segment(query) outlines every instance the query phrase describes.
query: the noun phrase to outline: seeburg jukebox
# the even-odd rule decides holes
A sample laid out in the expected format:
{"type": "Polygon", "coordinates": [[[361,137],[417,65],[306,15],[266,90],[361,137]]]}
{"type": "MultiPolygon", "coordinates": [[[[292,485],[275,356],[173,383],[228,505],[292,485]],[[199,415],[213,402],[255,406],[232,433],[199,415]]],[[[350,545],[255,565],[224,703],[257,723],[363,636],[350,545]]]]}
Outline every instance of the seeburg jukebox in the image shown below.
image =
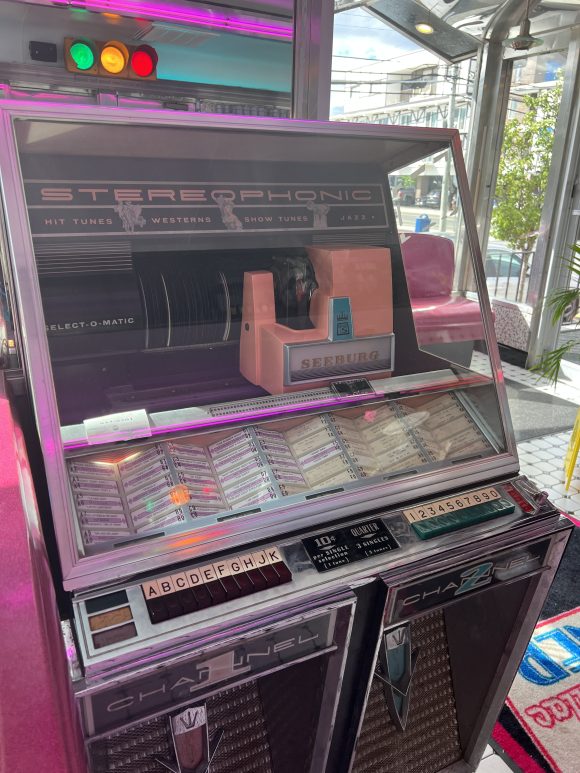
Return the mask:
{"type": "MultiPolygon", "coordinates": [[[[457,132],[447,130],[203,117],[182,113],[2,104],[1,175],[6,236],[4,270],[24,368],[8,379],[15,438],[23,434],[27,450],[5,458],[36,491],[45,543],[34,532],[34,499],[21,498],[12,518],[38,549],[13,556],[26,581],[34,641],[19,640],[21,662],[32,661],[43,689],[33,697],[22,677],[15,715],[57,717],[69,740],[53,735],[33,767],[52,773],[395,773],[475,770],[569,538],[570,527],[533,483],[520,475],[457,132]],[[434,156],[454,172],[464,211],[448,219],[445,234],[399,238],[388,177],[434,156]],[[40,577],[45,544],[50,555],[53,587],[40,577]],[[69,676],[55,666],[67,656],[69,676]],[[473,273],[474,286],[459,283],[473,273]]],[[[5,739],[10,770],[19,770],[11,736],[5,739]]]]}

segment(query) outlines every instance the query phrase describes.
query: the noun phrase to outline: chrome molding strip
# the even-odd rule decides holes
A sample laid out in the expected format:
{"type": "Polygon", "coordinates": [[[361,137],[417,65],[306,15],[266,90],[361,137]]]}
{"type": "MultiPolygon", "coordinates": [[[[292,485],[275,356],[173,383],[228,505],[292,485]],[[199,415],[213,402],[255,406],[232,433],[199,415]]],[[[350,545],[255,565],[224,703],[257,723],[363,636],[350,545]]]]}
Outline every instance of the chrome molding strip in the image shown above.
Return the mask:
{"type": "Polygon", "coordinates": [[[509,453],[517,459],[517,449],[508,404],[507,395],[495,331],[482,258],[467,175],[463,161],[461,143],[459,132],[455,131],[451,146],[457,179],[458,190],[462,208],[469,249],[473,258],[472,263],[476,284],[479,302],[481,306],[486,343],[499,403],[499,407],[506,437],[506,446],[509,453]]]}

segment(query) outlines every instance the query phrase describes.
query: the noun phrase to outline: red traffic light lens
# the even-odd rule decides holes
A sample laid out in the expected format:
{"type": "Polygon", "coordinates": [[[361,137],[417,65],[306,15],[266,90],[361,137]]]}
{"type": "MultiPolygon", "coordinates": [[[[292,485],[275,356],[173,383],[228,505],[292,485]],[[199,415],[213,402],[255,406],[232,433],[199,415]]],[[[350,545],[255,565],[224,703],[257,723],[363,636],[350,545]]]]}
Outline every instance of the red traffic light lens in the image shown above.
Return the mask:
{"type": "Polygon", "coordinates": [[[136,75],[140,77],[148,77],[153,73],[157,65],[158,57],[155,49],[147,45],[142,45],[133,52],[131,59],[131,68],[136,75]]]}

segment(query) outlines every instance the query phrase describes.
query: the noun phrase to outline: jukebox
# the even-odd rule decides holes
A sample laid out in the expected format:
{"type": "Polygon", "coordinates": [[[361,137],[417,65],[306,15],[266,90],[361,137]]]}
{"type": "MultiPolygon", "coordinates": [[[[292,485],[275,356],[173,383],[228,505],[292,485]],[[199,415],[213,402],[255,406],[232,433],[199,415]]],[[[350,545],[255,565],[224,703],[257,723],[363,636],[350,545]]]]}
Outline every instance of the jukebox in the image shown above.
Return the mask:
{"type": "Polygon", "coordinates": [[[6,232],[5,269],[26,377],[26,395],[8,394],[15,416],[20,418],[39,493],[44,474],[48,497],[41,515],[65,639],[51,642],[68,659],[70,676],[61,683],[71,702],[47,701],[46,711],[58,714],[84,749],[69,771],[141,773],[317,773],[474,770],[534,626],[571,528],[533,483],[520,475],[459,144],[455,131],[198,116],[171,112],[3,104],[0,164],[6,232]],[[446,237],[398,233],[387,176],[398,169],[438,153],[454,169],[464,211],[446,237]],[[472,254],[473,292],[458,292],[455,274],[459,254],[472,254]]]}

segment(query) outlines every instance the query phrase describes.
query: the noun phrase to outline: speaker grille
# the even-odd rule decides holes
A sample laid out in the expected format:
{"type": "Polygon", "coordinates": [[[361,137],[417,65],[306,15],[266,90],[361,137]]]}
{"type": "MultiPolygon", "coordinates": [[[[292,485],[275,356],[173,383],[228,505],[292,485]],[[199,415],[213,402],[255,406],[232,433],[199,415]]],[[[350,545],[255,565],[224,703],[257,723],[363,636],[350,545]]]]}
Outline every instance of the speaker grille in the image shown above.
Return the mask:
{"type": "Polygon", "coordinates": [[[231,689],[208,700],[207,705],[210,734],[220,727],[225,731],[211,765],[211,773],[272,773],[271,759],[262,703],[256,682],[231,689]]]}
{"type": "Polygon", "coordinates": [[[412,646],[421,648],[411,688],[409,716],[405,732],[398,731],[390,719],[385,700],[382,685],[378,678],[373,679],[365,715],[355,754],[353,773],[434,773],[459,760],[461,755],[447,641],[443,613],[437,612],[419,619],[411,625],[412,646]]]}
{"type": "MultiPolygon", "coordinates": [[[[232,688],[206,700],[210,738],[219,728],[224,731],[211,766],[211,773],[273,773],[272,765],[262,704],[256,681],[232,688]]],[[[93,773],[167,773],[167,768],[155,761],[155,758],[173,759],[173,747],[168,716],[162,716],[95,742],[89,747],[93,773]]]]}

